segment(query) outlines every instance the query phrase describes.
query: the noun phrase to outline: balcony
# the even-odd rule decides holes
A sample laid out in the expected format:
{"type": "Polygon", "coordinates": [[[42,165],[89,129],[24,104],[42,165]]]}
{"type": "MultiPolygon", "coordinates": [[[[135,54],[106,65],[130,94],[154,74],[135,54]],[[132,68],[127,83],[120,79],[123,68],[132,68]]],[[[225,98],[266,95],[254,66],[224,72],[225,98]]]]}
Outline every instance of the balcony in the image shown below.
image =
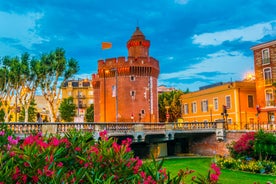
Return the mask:
{"type": "Polygon", "coordinates": [[[274,100],[268,100],[270,101],[266,101],[266,106],[275,106],[275,104],[274,100]]]}
{"type": "Polygon", "coordinates": [[[268,79],[265,79],[264,81],[264,85],[267,86],[275,86],[276,88],[276,80],[274,79],[270,79],[272,78],[268,79]]]}
{"type": "Polygon", "coordinates": [[[270,58],[264,58],[263,57],[262,62],[263,65],[270,64],[270,58]]]}

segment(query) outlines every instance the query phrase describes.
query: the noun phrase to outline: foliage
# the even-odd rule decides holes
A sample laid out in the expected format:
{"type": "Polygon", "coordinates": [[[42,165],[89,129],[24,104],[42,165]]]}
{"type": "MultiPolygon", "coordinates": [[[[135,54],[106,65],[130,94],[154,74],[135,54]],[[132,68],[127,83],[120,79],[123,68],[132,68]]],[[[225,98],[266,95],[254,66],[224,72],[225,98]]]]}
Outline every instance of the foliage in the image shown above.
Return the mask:
{"type": "Polygon", "coordinates": [[[234,158],[241,158],[254,157],[254,151],[253,147],[254,143],[255,136],[254,138],[255,132],[249,132],[247,133],[242,135],[240,139],[237,141],[227,145],[228,151],[229,149],[230,155],[234,158]]]}
{"type": "Polygon", "coordinates": [[[224,169],[229,169],[234,170],[245,171],[254,173],[258,173],[265,174],[263,173],[269,174],[276,175],[276,167],[275,162],[271,161],[260,161],[252,159],[242,160],[241,159],[227,158],[222,157],[216,159],[218,166],[224,169]]]}
{"type": "Polygon", "coordinates": [[[181,115],[181,107],[180,96],[185,93],[180,90],[176,90],[169,92],[165,92],[161,94],[158,96],[159,116],[159,121],[161,122],[165,122],[166,120],[166,115],[167,111],[165,107],[168,106],[169,106],[168,112],[170,116],[169,118],[169,122],[176,122],[179,117],[180,119],[181,115]]]}
{"type": "Polygon", "coordinates": [[[85,115],[86,122],[94,122],[94,104],[91,104],[87,109],[85,115]]]}
{"type": "Polygon", "coordinates": [[[51,116],[50,122],[55,122],[57,118],[57,113],[58,109],[57,108],[60,104],[60,100],[59,100],[61,93],[61,89],[58,85],[59,81],[60,82],[60,86],[63,86],[64,82],[78,72],[79,68],[78,63],[75,59],[71,58],[72,59],[66,59],[65,54],[65,50],[61,48],[57,48],[56,50],[51,52],[48,54],[43,54],[38,63],[37,62],[38,66],[40,75],[40,80],[39,85],[41,89],[43,95],[48,103],[50,108],[49,109],[51,116]]]}
{"type": "Polygon", "coordinates": [[[130,150],[131,139],[123,140],[121,144],[117,144],[116,140],[107,138],[107,132],[105,131],[99,133],[100,140],[95,140],[90,133],[79,132],[74,129],[67,133],[63,137],[51,135],[42,136],[41,133],[29,136],[22,140],[13,136],[10,129],[9,131],[4,123],[0,129],[0,183],[99,183],[161,183],[185,183],[185,177],[192,172],[188,170],[184,171],[181,170],[178,176],[171,178],[169,173],[162,167],[163,161],[159,162],[153,160],[152,165],[143,164],[142,160],[134,156],[134,152],[130,150]]]}
{"type": "MultiPolygon", "coordinates": [[[[36,122],[36,119],[37,109],[35,108],[36,104],[34,100],[32,100],[28,109],[28,122],[36,122]]],[[[20,122],[24,122],[25,118],[25,109],[24,106],[20,112],[19,119],[20,122]]]]}
{"type": "Polygon", "coordinates": [[[204,175],[200,175],[197,177],[193,177],[193,179],[191,179],[195,182],[193,183],[202,184],[217,184],[219,179],[219,177],[221,173],[220,168],[214,163],[212,163],[208,172],[208,173],[207,177],[202,176],[204,175]]]}
{"type": "Polygon", "coordinates": [[[59,109],[60,115],[63,120],[67,122],[73,122],[74,117],[76,113],[76,106],[73,102],[73,97],[68,97],[70,98],[64,98],[60,105],[59,109]]]}
{"type": "Polygon", "coordinates": [[[276,160],[276,137],[271,133],[266,133],[262,130],[261,130],[255,135],[254,150],[255,154],[257,155],[259,160],[265,159],[265,160],[269,159],[276,160]]]}
{"type": "Polygon", "coordinates": [[[0,122],[4,122],[4,118],[5,114],[2,108],[0,111],[0,122]]]}

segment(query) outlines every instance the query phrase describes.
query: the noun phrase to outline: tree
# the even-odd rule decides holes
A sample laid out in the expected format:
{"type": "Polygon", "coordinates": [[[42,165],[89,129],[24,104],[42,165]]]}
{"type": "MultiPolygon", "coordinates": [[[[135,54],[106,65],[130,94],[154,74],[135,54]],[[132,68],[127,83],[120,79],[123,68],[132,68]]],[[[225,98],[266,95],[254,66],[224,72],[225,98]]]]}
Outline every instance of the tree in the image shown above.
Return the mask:
{"type": "Polygon", "coordinates": [[[85,115],[86,122],[94,122],[94,104],[91,104],[87,109],[85,115]]]}
{"type": "MultiPolygon", "coordinates": [[[[1,61],[3,67],[0,70],[0,75],[2,79],[0,83],[0,98],[2,103],[2,107],[0,109],[4,110],[5,116],[5,121],[8,122],[10,118],[12,112],[17,112],[19,106],[25,109],[29,108],[31,101],[34,97],[37,86],[37,80],[38,78],[36,73],[34,73],[35,69],[31,66],[32,61],[30,58],[28,53],[24,53],[21,57],[16,57],[10,58],[12,57],[5,56],[1,61]]],[[[26,112],[24,122],[28,122],[28,111],[24,111],[26,112]]],[[[17,119],[17,113],[16,115],[16,121],[17,119]]]]}
{"type": "MultiPolygon", "coordinates": [[[[34,100],[32,100],[29,107],[27,112],[28,116],[28,122],[36,122],[37,120],[37,109],[35,108],[36,104],[34,100]]],[[[20,123],[22,120],[22,122],[24,121],[25,123],[25,117],[26,113],[24,112],[26,112],[24,107],[23,107],[20,113],[19,118],[20,123]]]]}
{"type": "Polygon", "coordinates": [[[173,90],[175,91],[167,92],[163,93],[159,95],[158,99],[159,111],[159,121],[161,122],[165,122],[166,120],[166,112],[167,114],[166,106],[169,106],[168,112],[170,116],[169,117],[169,121],[174,122],[176,122],[179,117],[180,119],[181,115],[181,107],[180,96],[185,93],[180,90],[173,90]]]}
{"type": "Polygon", "coordinates": [[[72,122],[74,119],[74,117],[76,113],[76,106],[73,102],[73,97],[71,97],[67,98],[63,99],[63,100],[60,105],[59,109],[61,118],[65,121],[68,122],[72,122]]]}
{"type": "Polygon", "coordinates": [[[58,110],[58,108],[60,104],[61,90],[61,86],[63,86],[64,82],[78,72],[79,68],[78,63],[75,59],[70,58],[72,59],[67,60],[65,56],[65,52],[62,48],[57,48],[56,50],[47,54],[42,55],[42,56],[39,63],[38,62],[39,79],[40,77],[39,85],[41,89],[42,93],[42,94],[48,103],[49,107],[50,115],[50,122],[56,122],[58,110]]]}

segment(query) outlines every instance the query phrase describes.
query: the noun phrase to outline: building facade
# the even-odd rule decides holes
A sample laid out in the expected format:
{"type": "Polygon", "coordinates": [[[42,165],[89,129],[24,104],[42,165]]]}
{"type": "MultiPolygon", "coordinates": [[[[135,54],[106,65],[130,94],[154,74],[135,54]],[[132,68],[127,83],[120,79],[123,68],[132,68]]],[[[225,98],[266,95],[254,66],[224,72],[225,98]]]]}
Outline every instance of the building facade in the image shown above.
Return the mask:
{"type": "Polygon", "coordinates": [[[254,54],[254,63],[256,83],[257,105],[256,107],[259,112],[258,114],[258,118],[261,123],[271,124],[275,123],[276,103],[275,104],[276,96],[276,59],[276,40],[260,44],[252,47],[251,49],[254,54]]]}
{"type": "Polygon", "coordinates": [[[224,119],[227,121],[228,129],[241,129],[248,128],[247,126],[254,123],[257,119],[256,114],[256,90],[254,81],[238,81],[236,82],[222,83],[215,85],[203,88],[198,91],[185,94],[181,96],[182,113],[182,117],[184,122],[212,122],[220,119],[224,119]]]}
{"type": "Polygon", "coordinates": [[[73,101],[77,108],[76,111],[76,117],[82,117],[81,119],[82,121],[86,111],[86,109],[92,104],[94,104],[94,92],[91,80],[85,79],[78,79],[76,80],[72,79],[74,80],[69,80],[65,82],[62,88],[62,99],[70,97],[73,97],[73,101]]]}
{"type": "Polygon", "coordinates": [[[159,62],[154,58],[149,56],[150,41],[145,38],[144,34],[140,30],[138,26],[126,45],[128,50],[128,57],[109,58],[109,59],[98,61],[98,73],[92,75],[93,86],[94,90],[94,116],[95,122],[158,122],[158,106],[157,83],[159,72],[159,62]]]}

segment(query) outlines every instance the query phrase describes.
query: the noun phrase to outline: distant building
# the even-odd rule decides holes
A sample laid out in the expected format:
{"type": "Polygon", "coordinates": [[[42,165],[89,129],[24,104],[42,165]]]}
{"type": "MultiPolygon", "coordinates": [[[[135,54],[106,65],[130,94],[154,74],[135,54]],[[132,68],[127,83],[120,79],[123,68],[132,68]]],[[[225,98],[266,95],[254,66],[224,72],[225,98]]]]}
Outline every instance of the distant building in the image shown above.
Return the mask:
{"type": "Polygon", "coordinates": [[[254,66],[255,70],[256,88],[257,100],[256,104],[257,104],[256,108],[259,112],[258,117],[261,123],[265,122],[270,124],[275,123],[276,103],[275,104],[276,96],[276,40],[264,43],[252,47],[251,49],[254,54],[254,66]]]}
{"type": "Polygon", "coordinates": [[[182,117],[184,122],[211,122],[215,121],[219,119],[227,118],[228,128],[231,129],[244,129],[249,123],[252,124],[257,121],[256,112],[255,105],[256,107],[256,90],[254,81],[237,81],[235,82],[223,83],[210,86],[206,86],[198,91],[188,93],[181,96],[182,113],[182,117]],[[228,114],[224,117],[222,113],[228,114]]]}
{"type": "Polygon", "coordinates": [[[34,98],[36,105],[37,112],[40,113],[42,120],[43,121],[48,121],[50,120],[49,116],[50,116],[49,112],[49,108],[48,103],[44,96],[40,95],[36,95],[34,98]]]}
{"type": "Polygon", "coordinates": [[[158,113],[157,83],[159,72],[159,62],[155,59],[149,56],[150,41],[145,39],[144,35],[140,30],[138,26],[126,45],[128,50],[128,57],[109,58],[109,59],[98,61],[98,73],[93,75],[92,79],[93,83],[95,104],[94,114],[95,122],[159,122],[158,113]]]}
{"type": "Polygon", "coordinates": [[[73,97],[73,101],[75,105],[76,103],[76,116],[84,116],[87,108],[92,104],[94,104],[94,92],[91,80],[85,79],[73,79],[65,82],[62,88],[62,99],[70,97],[73,97]]]}
{"type": "Polygon", "coordinates": [[[172,87],[166,87],[165,85],[161,85],[159,86],[158,87],[158,94],[163,94],[161,93],[168,92],[175,91],[176,89],[172,87]]]}

